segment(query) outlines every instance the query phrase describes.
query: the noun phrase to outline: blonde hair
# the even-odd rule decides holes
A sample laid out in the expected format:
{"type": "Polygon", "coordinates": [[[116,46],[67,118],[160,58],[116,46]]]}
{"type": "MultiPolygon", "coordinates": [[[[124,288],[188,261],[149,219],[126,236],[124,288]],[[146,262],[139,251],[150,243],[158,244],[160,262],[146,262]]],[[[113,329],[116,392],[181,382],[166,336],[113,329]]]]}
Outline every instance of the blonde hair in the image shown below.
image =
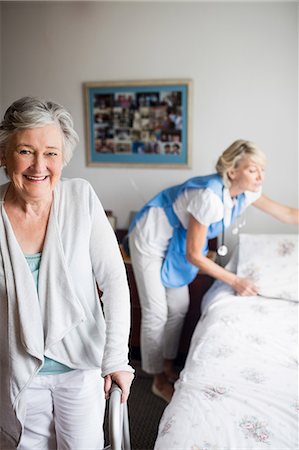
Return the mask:
{"type": "Polygon", "coordinates": [[[230,187],[231,183],[228,174],[229,170],[237,168],[241,160],[249,157],[259,165],[264,166],[266,162],[266,157],[263,151],[258,148],[255,144],[249,141],[239,139],[232,143],[222,154],[218,159],[216,166],[216,171],[222,178],[226,187],[230,187]]]}

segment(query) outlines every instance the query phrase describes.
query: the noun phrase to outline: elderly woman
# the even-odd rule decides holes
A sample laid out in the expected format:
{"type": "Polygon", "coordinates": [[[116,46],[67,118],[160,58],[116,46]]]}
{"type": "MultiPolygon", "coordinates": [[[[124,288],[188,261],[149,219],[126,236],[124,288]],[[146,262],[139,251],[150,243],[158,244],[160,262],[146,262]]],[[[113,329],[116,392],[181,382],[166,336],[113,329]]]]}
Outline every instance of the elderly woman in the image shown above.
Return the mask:
{"type": "MultiPolygon", "coordinates": [[[[216,167],[217,173],[211,175],[193,178],[180,185],[171,187],[159,193],[144,206],[136,216],[130,228],[129,247],[142,310],[141,341],[142,368],[153,376],[152,392],[166,401],[170,400],[173,393],[172,383],[178,376],[174,369],[174,361],[176,357],[182,327],[189,303],[188,284],[195,278],[199,269],[213,277],[233,286],[236,292],[241,295],[255,295],[258,289],[250,280],[238,277],[206,257],[208,240],[224,233],[224,229],[234,223],[237,217],[251,204],[274,217],[286,223],[298,223],[298,210],[280,204],[271,200],[261,193],[264,176],[265,156],[262,151],[251,142],[238,140],[225,150],[218,160],[216,167]]],[[[219,249],[219,254],[224,255],[227,249],[223,244],[219,249]]]]}
{"type": "Polygon", "coordinates": [[[89,183],[81,179],[61,179],[62,169],[70,161],[77,139],[70,114],[58,104],[25,96],[13,103],[6,112],[0,126],[1,165],[5,170],[10,182],[0,187],[1,206],[0,223],[0,279],[1,443],[0,448],[24,450],[43,449],[98,450],[103,447],[103,422],[105,402],[113,380],[122,388],[122,402],[127,400],[134,371],[128,364],[128,340],[130,316],[129,293],[124,265],[115,236],[99,200],[89,183]],[[103,313],[98,293],[98,287],[102,292],[103,313]]]}

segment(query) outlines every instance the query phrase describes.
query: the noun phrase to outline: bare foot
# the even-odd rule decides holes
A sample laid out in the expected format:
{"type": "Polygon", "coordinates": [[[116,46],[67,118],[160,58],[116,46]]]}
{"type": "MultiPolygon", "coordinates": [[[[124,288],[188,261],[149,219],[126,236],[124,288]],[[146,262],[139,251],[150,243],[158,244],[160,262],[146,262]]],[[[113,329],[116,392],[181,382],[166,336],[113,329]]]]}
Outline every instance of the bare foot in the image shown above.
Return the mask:
{"type": "Polygon", "coordinates": [[[164,372],[169,382],[173,383],[179,378],[179,374],[176,370],[174,365],[174,361],[169,359],[165,359],[164,362],[164,372]]]}
{"type": "Polygon", "coordinates": [[[170,383],[175,383],[175,381],[177,381],[179,377],[179,373],[177,371],[173,370],[174,371],[166,371],[164,372],[166,376],[170,383]]]}
{"type": "Polygon", "coordinates": [[[171,399],[174,392],[174,390],[173,386],[168,380],[165,374],[161,373],[154,376],[154,378],[152,386],[152,392],[157,396],[161,398],[165,401],[169,403],[171,399]]]}
{"type": "Polygon", "coordinates": [[[173,395],[174,391],[173,385],[169,383],[166,384],[159,388],[153,383],[152,388],[152,393],[157,396],[161,398],[168,403],[169,403],[173,395]]]}

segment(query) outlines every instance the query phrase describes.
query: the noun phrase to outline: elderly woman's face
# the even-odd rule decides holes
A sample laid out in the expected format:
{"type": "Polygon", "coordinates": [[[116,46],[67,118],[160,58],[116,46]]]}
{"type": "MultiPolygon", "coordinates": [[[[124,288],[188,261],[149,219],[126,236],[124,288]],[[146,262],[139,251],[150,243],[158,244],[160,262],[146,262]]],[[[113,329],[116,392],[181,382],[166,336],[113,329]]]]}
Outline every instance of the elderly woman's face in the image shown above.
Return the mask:
{"type": "Polygon", "coordinates": [[[54,124],[50,124],[45,126],[37,128],[20,130],[13,135],[7,145],[5,161],[8,175],[12,182],[15,189],[16,193],[27,199],[36,199],[49,198],[52,194],[54,188],[60,178],[63,166],[63,137],[60,128],[54,124]]]}

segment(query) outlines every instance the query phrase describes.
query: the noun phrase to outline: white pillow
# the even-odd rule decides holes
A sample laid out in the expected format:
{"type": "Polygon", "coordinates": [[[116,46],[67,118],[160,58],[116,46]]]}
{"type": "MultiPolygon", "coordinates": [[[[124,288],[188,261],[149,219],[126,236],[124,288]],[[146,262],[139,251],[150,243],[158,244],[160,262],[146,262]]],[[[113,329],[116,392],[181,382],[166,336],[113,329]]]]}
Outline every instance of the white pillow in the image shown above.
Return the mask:
{"type": "Polygon", "coordinates": [[[237,275],[251,279],[259,287],[259,295],[267,297],[298,301],[298,235],[294,234],[260,234],[256,235],[244,234],[240,234],[239,255],[237,270],[237,275]]]}

